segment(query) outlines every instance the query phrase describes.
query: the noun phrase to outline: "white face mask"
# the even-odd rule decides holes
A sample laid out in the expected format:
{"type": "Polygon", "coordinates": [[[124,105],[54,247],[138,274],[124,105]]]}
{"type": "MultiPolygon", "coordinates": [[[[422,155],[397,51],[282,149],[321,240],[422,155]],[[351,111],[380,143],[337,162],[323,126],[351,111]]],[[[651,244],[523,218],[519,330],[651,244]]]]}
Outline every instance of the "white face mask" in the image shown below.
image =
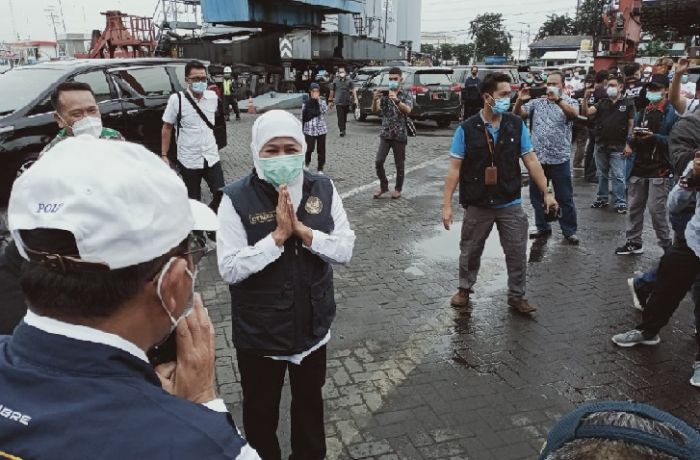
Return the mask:
{"type": "Polygon", "coordinates": [[[547,88],[547,92],[550,93],[554,94],[555,97],[559,97],[561,95],[561,91],[560,87],[556,86],[548,86],[547,88]]]}
{"type": "Polygon", "coordinates": [[[191,296],[185,309],[179,318],[175,319],[165,304],[161,291],[162,282],[165,274],[168,270],[174,261],[178,260],[178,257],[172,257],[166,264],[160,273],[157,284],[157,295],[161,302],[161,306],[169,317],[171,324],[171,328],[166,338],[175,330],[180,321],[190,315],[194,308],[195,283],[197,272],[193,273],[187,268],[185,268],[186,272],[190,277],[192,281],[192,291],[191,296]]]}
{"type": "Polygon", "coordinates": [[[618,96],[618,92],[619,92],[617,87],[607,87],[606,91],[608,96],[612,98],[614,98],[618,96]]]}
{"type": "Polygon", "coordinates": [[[86,116],[74,123],[71,128],[74,136],[87,135],[97,138],[101,136],[103,127],[101,118],[99,117],[86,116]]]}

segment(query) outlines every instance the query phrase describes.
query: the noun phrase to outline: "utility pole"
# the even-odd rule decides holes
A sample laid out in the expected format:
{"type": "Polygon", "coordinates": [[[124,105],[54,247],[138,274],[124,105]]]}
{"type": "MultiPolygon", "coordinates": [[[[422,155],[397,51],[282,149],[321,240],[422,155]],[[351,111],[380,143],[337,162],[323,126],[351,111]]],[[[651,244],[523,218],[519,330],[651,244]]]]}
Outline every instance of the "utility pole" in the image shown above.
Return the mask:
{"type": "Polygon", "coordinates": [[[62,0],[58,0],[59,9],[61,20],[62,27],[64,34],[67,33],[65,21],[65,17],[62,5],[62,0]]]}
{"type": "Polygon", "coordinates": [[[13,4],[12,0],[8,0],[9,2],[9,10],[11,21],[12,29],[12,33],[14,37],[15,37],[18,41],[20,37],[18,32],[17,29],[15,20],[13,4]]]}
{"type": "Polygon", "coordinates": [[[389,4],[389,0],[385,0],[385,15],[384,28],[384,32],[383,43],[386,44],[387,39],[388,19],[389,10],[388,9],[389,4]]]}
{"type": "MultiPolygon", "coordinates": [[[[46,14],[47,13],[48,17],[51,21],[53,29],[56,42],[55,48],[56,52],[56,58],[59,59],[59,51],[58,36],[57,31],[56,24],[58,17],[53,6],[45,9],[46,14]]],[[[37,58],[38,61],[38,55],[37,58]]]]}

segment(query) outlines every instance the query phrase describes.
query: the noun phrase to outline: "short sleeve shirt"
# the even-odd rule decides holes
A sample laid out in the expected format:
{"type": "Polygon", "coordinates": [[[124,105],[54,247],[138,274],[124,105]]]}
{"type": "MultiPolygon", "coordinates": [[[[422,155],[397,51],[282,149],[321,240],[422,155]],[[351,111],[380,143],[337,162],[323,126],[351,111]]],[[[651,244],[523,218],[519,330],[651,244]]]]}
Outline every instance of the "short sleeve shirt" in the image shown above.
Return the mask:
{"type": "MultiPolygon", "coordinates": [[[[50,150],[62,141],[70,137],[67,132],[65,128],[60,130],[58,134],[54,137],[50,143],[45,146],[40,153],[39,156],[43,156],[46,152],[50,150]]],[[[100,139],[105,139],[123,141],[126,139],[119,132],[113,129],[109,128],[103,127],[101,132],[100,139]]]]}
{"type": "MultiPolygon", "coordinates": [[[[212,166],[220,160],[216,140],[212,131],[207,125],[184,95],[182,93],[181,102],[181,126],[177,135],[177,159],[186,169],[204,169],[205,159],[208,166],[212,166]]],[[[190,93],[192,97],[213,126],[215,123],[215,116],[218,105],[218,97],[214,91],[206,90],[199,101],[190,93]]],[[[180,108],[177,94],[172,94],[169,99],[161,121],[174,125],[177,131],[177,116],[180,108]]]]}
{"type": "MultiPolygon", "coordinates": [[[[543,164],[561,164],[569,160],[571,153],[572,131],[573,121],[568,118],[560,106],[546,98],[538,98],[528,102],[523,107],[532,121],[532,142],[539,161],[543,164]]],[[[578,112],[579,105],[577,101],[567,96],[562,96],[563,101],[574,108],[578,112]]]]}
{"type": "MultiPolygon", "coordinates": [[[[450,151],[450,156],[456,159],[463,160],[468,153],[466,150],[466,135],[461,125],[456,130],[454,134],[450,151]]],[[[533,151],[533,146],[529,131],[524,122],[522,122],[521,143],[521,158],[533,151]]],[[[487,129],[493,138],[495,144],[498,140],[500,128],[500,123],[498,129],[482,118],[487,129]]],[[[493,206],[498,209],[520,204],[523,201],[519,198],[511,202],[493,206]]]]}
{"type": "Polygon", "coordinates": [[[597,112],[595,120],[596,126],[596,142],[603,146],[618,148],[621,150],[625,145],[628,133],[628,121],[635,118],[635,105],[632,99],[623,98],[614,103],[611,99],[604,99],[600,101],[595,105],[597,112]]]}
{"type": "MultiPolygon", "coordinates": [[[[407,142],[406,115],[401,112],[396,104],[385,95],[380,100],[380,108],[382,116],[382,129],[379,137],[388,140],[395,140],[401,142],[407,142]]],[[[412,108],[413,104],[411,96],[403,92],[399,92],[397,97],[400,102],[412,108]]]]}
{"type": "Polygon", "coordinates": [[[352,101],[351,93],[354,88],[354,83],[348,76],[342,79],[336,78],[333,83],[334,97],[334,101],[336,105],[350,105],[352,101]]]}

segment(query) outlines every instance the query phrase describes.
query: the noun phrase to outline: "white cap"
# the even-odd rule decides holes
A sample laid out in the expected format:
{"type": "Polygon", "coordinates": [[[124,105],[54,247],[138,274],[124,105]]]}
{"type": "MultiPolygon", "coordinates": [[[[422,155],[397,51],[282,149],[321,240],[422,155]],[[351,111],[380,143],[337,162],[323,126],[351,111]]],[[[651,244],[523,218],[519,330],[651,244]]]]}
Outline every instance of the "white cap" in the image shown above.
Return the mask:
{"type": "Polygon", "coordinates": [[[153,260],[167,253],[183,241],[192,230],[215,231],[219,225],[213,210],[200,202],[188,199],[186,188],[182,181],[159,157],[142,146],[132,143],[110,140],[102,140],[85,135],[61,141],[15,181],[8,206],[9,227],[18,244],[18,250],[24,258],[28,258],[18,231],[42,228],[68,231],[74,235],[81,261],[106,264],[112,270],[126,267],[153,260]]]}
{"type": "Polygon", "coordinates": [[[232,73],[232,71],[231,67],[227,66],[225,68],[224,66],[223,72],[226,73],[232,73]]]}

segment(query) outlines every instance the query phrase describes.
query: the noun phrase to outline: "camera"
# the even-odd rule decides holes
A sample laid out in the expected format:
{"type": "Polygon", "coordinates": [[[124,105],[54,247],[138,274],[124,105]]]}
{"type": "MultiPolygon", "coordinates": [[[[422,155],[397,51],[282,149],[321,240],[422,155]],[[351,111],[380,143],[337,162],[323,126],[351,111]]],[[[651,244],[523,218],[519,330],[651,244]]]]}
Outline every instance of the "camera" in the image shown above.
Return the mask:
{"type": "Polygon", "coordinates": [[[545,204],[545,213],[544,217],[546,222],[552,222],[556,221],[561,218],[562,215],[561,208],[557,208],[551,207],[547,210],[545,204]]]}

